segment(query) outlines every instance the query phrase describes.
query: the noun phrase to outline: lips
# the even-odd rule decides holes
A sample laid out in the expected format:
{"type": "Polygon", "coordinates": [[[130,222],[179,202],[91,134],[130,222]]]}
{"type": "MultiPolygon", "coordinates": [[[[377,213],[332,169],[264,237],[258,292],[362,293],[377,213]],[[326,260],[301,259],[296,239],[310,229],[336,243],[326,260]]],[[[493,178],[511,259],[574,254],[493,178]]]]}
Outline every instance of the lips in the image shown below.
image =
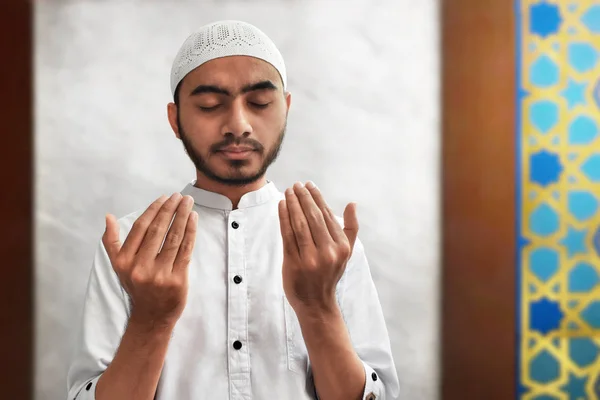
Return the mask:
{"type": "Polygon", "coordinates": [[[222,152],[237,153],[242,153],[247,152],[255,150],[254,149],[250,147],[241,147],[231,146],[218,150],[222,152]]]}

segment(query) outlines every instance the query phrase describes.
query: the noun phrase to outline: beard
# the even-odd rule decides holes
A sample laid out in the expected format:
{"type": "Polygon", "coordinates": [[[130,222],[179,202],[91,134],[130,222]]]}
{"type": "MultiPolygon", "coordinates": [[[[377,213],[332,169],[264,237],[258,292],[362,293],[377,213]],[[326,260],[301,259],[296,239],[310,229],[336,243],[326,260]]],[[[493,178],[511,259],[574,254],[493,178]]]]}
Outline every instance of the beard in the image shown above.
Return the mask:
{"type": "Polygon", "coordinates": [[[197,170],[211,180],[225,185],[238,187],[247,185],[255,182],[262,178],[266,173],[271,164],[275,162],[279,154],[285,135],[287,123],[287,119],[276,141],[271,149],[265,154],[265,149],[263,145],[256,140],[236,137],[232,134],[228,134],[223,141],[212,145],[209,149],[209,156],[216,155],[221,149],[231,145],[246,146],[252,147],[258,154],[262,160],[261,164],[256,171],[243,173],[242,169],[253,161],[247,159],[235,160],[227,160],[230,172],[225,174],[221,174],[211,168],[206,158],[196,151],[180,123],[180,119],[178,114],[177,123],[180,137],[186,153],[194,165],[197,170]]]}

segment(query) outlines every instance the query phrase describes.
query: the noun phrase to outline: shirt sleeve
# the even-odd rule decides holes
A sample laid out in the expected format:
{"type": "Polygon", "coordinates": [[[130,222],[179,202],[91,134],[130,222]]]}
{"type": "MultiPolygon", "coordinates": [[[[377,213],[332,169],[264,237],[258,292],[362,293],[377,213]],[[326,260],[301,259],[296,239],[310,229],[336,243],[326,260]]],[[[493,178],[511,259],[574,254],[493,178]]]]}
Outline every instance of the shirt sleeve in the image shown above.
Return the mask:
{"type": "Polygon", "coordinates": [[[347,265],[346,270],[339,283],[339,301],[342,313],[352,341],[354,348],[364,365],[366,381],[363,400],[393,400],[399,397],[399,381],[392,354],[389,336],[377,291],[371,275],[369,264],[361,241],[357,238],[354,246],[353,253],[347,265]]]}
{"type": "MultiPolygon", "coordinates": [[[[129,309],[128,298],[120,283],[118,277],[114,271],[102,242],[100,242],[94,258],[87,286],[84,302],[82,319],[80,323],[74,355],[67,376],[68,400],[95,400],[96,383],[113,359],[125,330],[128,319],[129,309]]],[[[121,229],[121,238],[125,237],[121,229]]]]}

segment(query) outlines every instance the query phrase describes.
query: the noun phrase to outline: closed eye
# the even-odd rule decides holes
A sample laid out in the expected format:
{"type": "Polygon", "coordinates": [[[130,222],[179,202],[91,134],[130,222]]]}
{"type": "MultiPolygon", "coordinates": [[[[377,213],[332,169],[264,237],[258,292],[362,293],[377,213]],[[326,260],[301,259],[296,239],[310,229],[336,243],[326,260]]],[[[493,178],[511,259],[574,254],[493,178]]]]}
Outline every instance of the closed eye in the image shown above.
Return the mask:
{"type": "Polygon", "coordinates": [[[250,102],[250,105],[256,108],[260,109],[264,109],[268,107],[270,103],[260,103],[250,102]]]}
{"type": "Polygon", "coordinates": [[[220,108],[220,104],[217,104],[217,105],[209,107],[198,106],[200,107],[198,108],[204,112],[208,112],[216,110],[219,106],[220,108]]]}

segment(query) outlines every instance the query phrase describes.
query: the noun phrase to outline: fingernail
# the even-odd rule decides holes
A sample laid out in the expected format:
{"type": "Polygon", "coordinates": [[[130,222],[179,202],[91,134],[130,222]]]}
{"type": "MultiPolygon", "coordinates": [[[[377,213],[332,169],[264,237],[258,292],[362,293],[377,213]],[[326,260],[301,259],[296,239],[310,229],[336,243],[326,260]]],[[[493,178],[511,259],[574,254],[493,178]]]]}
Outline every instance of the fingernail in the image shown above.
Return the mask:
{"type": "Polygon", "coordinates": [[[171,199],[176,200],[176,199],[180,199],[181,198],[181,194],[178,192],[174,193],[173,193],[171,197],[171,199]]]}
{"type": "Polygon", "coordinates": [[[293,193],[293,189],[289,188],[287,188],[285,192],[286,195],[292,195],[293,193]]]}
{"type": "Polygon", "coordinates": [[[306,186],[307,188],[312,189],[316,188],[316,185],[311,181],[307,181],[306,186]]]}

